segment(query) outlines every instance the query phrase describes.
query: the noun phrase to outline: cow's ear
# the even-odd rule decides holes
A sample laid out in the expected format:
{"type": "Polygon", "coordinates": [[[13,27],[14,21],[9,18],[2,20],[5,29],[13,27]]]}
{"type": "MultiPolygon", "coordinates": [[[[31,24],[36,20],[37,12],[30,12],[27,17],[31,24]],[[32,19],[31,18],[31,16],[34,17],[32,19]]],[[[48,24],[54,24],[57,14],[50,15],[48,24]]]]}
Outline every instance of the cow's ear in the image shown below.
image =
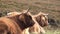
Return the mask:
{"type": "Polygon", "coordinates": [[[19,18],[21,21],[24,21],[25,19],[24,15],[20,15],[19,18]]]}

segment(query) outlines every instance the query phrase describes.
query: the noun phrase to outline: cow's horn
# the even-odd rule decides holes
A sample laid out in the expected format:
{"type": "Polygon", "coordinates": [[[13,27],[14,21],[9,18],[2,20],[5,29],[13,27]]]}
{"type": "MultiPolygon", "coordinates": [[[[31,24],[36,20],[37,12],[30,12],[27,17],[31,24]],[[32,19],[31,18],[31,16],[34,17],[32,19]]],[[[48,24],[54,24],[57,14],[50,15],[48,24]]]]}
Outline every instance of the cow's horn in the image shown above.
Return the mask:
{"type": "Polygon", "coordinates": [[[29,7],[26,11],[26,13],[28,13],[30,8],[29,7]]]}
{"type": "Polygon", "coordinates": [[[22,14],[23,13],[28,13],[30,9],[29,7],[27,10],[23,10],[22,14]]]}

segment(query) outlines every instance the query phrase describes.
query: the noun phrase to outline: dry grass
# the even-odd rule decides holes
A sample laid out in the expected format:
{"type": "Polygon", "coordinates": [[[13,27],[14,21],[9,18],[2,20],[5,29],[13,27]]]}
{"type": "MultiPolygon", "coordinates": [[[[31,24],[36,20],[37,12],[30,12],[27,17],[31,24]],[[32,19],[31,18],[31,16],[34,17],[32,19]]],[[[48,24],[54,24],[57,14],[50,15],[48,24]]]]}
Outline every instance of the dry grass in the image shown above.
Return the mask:
{"type": "MultiPolygon", "coordinates": [[[[0,0],[0,13],[3,12],[2,14],[5,14],[6,11],[10,12],[10,11],[22,11],[23,9],[32,8],[30,10],[32,14],[36,14],[39,13],[41,11],[41,12],[49,13],[49,18],[52,18],[59,21],[59,22],[58,24],[60,25],[60,0],[0,0]]],[[[54,34],[54,33],[57,34],[57,31],[60,32],[59,30],[56,30],[56,31],[55,30],[48,30],[46,34],[54,34]],[[55,31],[53,32],[53,31],[55,31]]],[[[59,32],[58,34],[60,34],[59,32]]]]}

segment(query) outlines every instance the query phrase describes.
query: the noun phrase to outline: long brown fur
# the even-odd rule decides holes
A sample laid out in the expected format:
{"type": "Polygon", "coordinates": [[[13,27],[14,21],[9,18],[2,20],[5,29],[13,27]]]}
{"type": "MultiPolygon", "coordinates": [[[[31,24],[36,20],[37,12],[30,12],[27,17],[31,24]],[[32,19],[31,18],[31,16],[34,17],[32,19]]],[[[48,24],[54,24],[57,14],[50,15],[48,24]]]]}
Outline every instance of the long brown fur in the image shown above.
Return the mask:
{"type": "Polygon", "coordinates": [[[43,27],[40,26],[38,22],[34,19],[35,20],[35,24],[31,27],[29,28],[29,32],[32,34],[38,34],[45,33],[45,29],[44,31],[43,27]]]}
{"type": "Polygon", "coordinates": [[[39,25],[43,27],[48,25],[48,17],[45,15],[42,14],[34,18],[36,19],[36,20],[39,24],[39,25]]]}
{"type": "Polygon", "coordinates": [[[31,27],[29,29],[30,33],[36,32],[34,33],[38,34],[45,33],[45,29],[44,31],[43,27],[48,25],[48,19],[46,15],[43,14],[45,13],[40,13],[36,15],[32,15],[35,21],[35,24],[31,27]],[[37,21],[37,22],[36,23],[36,21],[37,21]]]}
{"type": "Polygon", "coordinates": [[[34,21],[32,20],[32,17],[28,14],[23,13],[23,14],[15,15],[15,16],[5,16],[5,17],[2,17],[0,18],[0,26],[2,26],[2,27],[0,27],[0,34],[23,34],[23,32],[25,29],[34,25],[34,21]],[[4,28],[4,25],[7,26],[4,28]],[[23,19],[21,20],[21,18],[23,19]],[[6,30],[5,28],[7,28],[6,30]],[[2,22],[2,25],[1,25],[2,22]],[[23,18],[23,17],[25,17],[23,18]],[[1,29],[3,29],[1,30],[1,29]],[[31,22],[30,22],[31,21],[31,22]],[[3,28],[4,28],[4,29],[3,28]],[[2,32],[1,32],[2,31],[2,32]]]}
{"type": "MultiPolygon", "coordinates": [[[[28,30],[25,29],[24,31],[24,34],[29,34],[28,30],[30,31],[31,34],[32,32],[37,32],[37,34],[40,34],[40,33],[45,33],[45,30],[41,26],[45,26],[48,25],[48,21],[47,18],[45,17],[45,15],[42,14],[39,14],[37,16],[35,15],[35,16],[33,16],[34,18],[33,18],[35,20],[35,24],[31,27],[28,30]],[[40,21],[43,16],[47,20],[45,22],[42,21],[42,22],[40,21]],[[47,23],[45,23],[47,21],[47,23]],[[27,30],[27,33],[26,33],[27,30]],[[36,22],[36,21],[38,21],[36,22]],[[37,23],[37,22],[39,22],[37,23]],[[42,25],[41,25],[42,24],[42,25]]],[[[11,15],[14,15],[14,14],[11,14],[11,15]]],[[[16,14],[16,13],[15,13],[16,14]]]]}
{"type": "Polygon", "coordinates": [[[39,25],[43,27],[48,25],[49,24],[48,21],[48,17],[47,16],[48,14],[41,12],[35,15],[32,15],[39,24],[39,25]]]}

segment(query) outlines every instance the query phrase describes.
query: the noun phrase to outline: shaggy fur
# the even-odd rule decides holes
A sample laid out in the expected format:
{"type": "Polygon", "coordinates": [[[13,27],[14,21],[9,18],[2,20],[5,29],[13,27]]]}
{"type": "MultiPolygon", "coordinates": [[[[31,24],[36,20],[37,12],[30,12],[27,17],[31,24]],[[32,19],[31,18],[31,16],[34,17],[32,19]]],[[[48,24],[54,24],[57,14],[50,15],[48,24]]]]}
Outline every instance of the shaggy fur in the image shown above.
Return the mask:
{"type": "Polygon", "coordinates": [[[39,34],[43,33],[44,34],[45,32],[45,31],[42,27],[49,25],[48,24],[48,20],[47,16],[43,13],[40,13],[36,15],[32,15],[35,21],[35,24],[31,27],[29,29],[30,33],[34,33],[33,32],[37,34],[39,34]]]}
{"type": "MultiPolygon", "coordinates": [[[[37,34],[40,34],[40,33],[45,33],[45,30],[41,26],[47,26],[48,25],[48,19],[46,15],[40,13],[38,15],[33,15],[33,19],[35,21],[35,24],[31,27],[24,30],[24,32],[23,32],[24,34],[29,34],[29,32],[32,33],[35,32],[35,33],[37,32],[37,34]],[[36,22],[36,21],[38,21],[36,22]],[[37,23],[38,22],[38,23],[37,23]],[[29,30],[29,31],[28,31],[29,30]]],[[[10,15],[14,15],[15,14],[16,15],[17,13],[14,12],[14,14],[12,13],[10,15]]],[[[31,15],[31,14],[29,13],[31,15]]]]}
{"type": "Polygon", "coordinates": [[[35,20],[35,24],[31,27],[30,26],[29,31],[31,34],[35,34],[33,33],[38,34],[45,33],[45,30],[40,26],[38,22],[34,19],[35,20]]]}
{"type": "Polygon", "coordinates": [[[26,13],[24,13],[17,15],[13,16],[9,16],[1,17],[0,20],[0,27],[1,25],[0,30],[0,34],[24,34],[23,31],[27,28],[33,26],[34,24],[35,23],[30,15],[26,13]]]}
{"type": "Polygon", "coordinates": [[[47,15],[49,15],[41,12],[40,13],[36,15],[32,15],[39,24],[39,25],[43,27],[48,25],[49,23],[48,24],[48,19],[47,15]]]}
{"type": "Polygon", "coordinates": [[[48,18],[44,17],[46,16],[42,14],[34,18],[36,19],[36,20],[39,24],[39,25],[43,27],[48,25],[48,18]]]}

